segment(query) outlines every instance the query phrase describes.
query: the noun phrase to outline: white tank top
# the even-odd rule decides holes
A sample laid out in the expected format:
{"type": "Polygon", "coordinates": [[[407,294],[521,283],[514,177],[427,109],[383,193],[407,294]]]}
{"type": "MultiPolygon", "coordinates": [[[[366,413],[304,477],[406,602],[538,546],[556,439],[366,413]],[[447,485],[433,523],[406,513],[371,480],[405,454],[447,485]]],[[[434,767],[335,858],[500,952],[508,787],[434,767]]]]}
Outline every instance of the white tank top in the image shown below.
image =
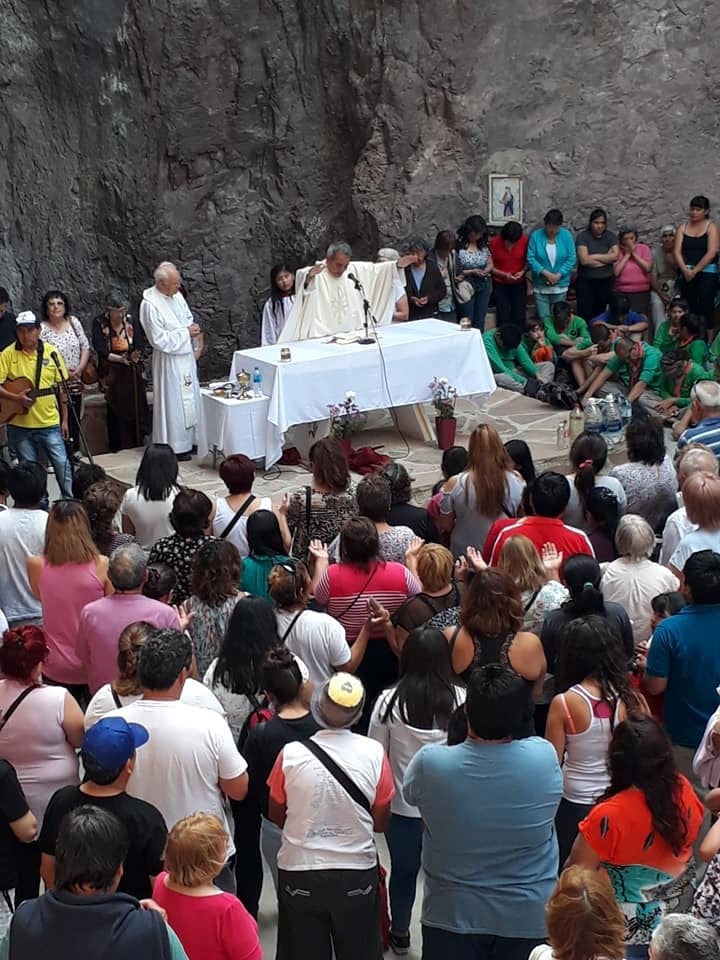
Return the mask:
{"type": "MultiPolygon", "coordinates": [[[[581,684],[575,684],[569,691],[579,696],[587,705],[590,723],[586,730],[580,733],[566,733],[566,754],[563,766],[563,797],[568,801],[584,804],[593,804],[607,787],[610,780],[607,767],[607,753],[613,729],[618,722],[619,697],[614,706],[589,693],[581,684]]],[[[570,713],[566,708],[566,717],[570,713]]]]}
{"type": "MultiPolygon", "coordinates": [[[[247,529],[247,522],[249,514],[245,513],[236,522],[226,539],[236,547],[241,557],[244,558],[248,556],[247,529]]],[[[217,499],[215,515],[213,521],[213,536],[218,537],[231,521],[236,512],[228,504],[224,497],[217,499]]],[[[254,502],[258,504],[257,509],[272,510],[272,502],[270,498],[264,498],[254,502]]]]}

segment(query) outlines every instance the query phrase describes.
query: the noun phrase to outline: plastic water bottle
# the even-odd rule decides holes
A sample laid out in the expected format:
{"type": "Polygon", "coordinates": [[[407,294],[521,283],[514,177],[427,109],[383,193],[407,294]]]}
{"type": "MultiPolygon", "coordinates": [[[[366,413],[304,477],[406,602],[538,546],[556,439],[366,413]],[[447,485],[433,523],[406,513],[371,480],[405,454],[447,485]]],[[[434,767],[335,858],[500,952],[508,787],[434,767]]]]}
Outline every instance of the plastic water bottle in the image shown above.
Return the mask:
{"type": "Polygon", "coordinates": [[[584,428],[586,433],[602,433],[604,424],[602,411],[597,399],[592,398],[587,401],[584,417],[584,428]]]}
{"type": "Polygon", "coordinates": [[[252,379],[253,385],[253,393],[256,398],[260,398],[263,396],[262,383],[262,376],[259,367],[255,366],[252,379]]]}
{"type": "Polygon", "coordinates": [[[605,401],[604,418],[603,416],[605,432],[609,434],[617,434],[621,432],[622,428],[622,421],[618,403],[613,395],[609,395],[605,401]]]}
{"type": "Polygon", "coordinates": [[[618,394],[618,406],[620,413],[623,428],[627,426],[632,416],[632,407],[626,395],[622,394],[618,394]]]}
{"type": "Polygon", "coordinates": [[[581,406],[578,402],[574,407],[569,416],[569,439],[570,445],[585,429],[585,417],[581,406]]]}

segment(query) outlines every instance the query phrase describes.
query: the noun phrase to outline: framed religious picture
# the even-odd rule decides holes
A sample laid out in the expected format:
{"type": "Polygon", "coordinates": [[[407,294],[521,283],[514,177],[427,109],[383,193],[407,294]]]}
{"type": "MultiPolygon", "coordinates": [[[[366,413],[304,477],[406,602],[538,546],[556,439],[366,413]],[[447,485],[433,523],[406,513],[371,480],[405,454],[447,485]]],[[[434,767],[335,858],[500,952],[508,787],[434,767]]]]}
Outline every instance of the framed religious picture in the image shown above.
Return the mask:
{"type": "Polygon", "coordinates": [[[523,182],[521,177],[503,174],[491,173],[488,177],[488,203],[489,209],[488,224],[500,226],[511,220],[523,223],[523,182]]]}

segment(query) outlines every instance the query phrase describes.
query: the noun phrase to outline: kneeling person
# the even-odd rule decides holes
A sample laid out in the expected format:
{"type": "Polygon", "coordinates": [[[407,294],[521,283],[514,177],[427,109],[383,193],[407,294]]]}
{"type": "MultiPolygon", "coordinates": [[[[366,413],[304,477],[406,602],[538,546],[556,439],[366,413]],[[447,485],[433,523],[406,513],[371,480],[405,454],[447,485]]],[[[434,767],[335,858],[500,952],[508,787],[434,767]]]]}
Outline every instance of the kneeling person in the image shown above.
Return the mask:
{"type": "Polygon", "coordinates": [[[660,350],[643,341],[635,341],[626,336],[622,336],[614,344],[614,354],[603,368],[598,370],[584,387],[585,399],[618,391],[626,395],[630,403],[637,401],[646,409],[654,411],[661,399],[662,378],[660,350]],[[612,378],[613,383],[606,388],[605,384],[612,378]]]}
{"type": "Polygon", "coordinates": [[[523,392],[528,379],[535,378],[543,382],[552,382],[554,375],[554,364],[548,361],[535,364],[522,343],[523,331],[514,325],[487,331],[482,336],[497,386],[517,392],[523,392]]]}

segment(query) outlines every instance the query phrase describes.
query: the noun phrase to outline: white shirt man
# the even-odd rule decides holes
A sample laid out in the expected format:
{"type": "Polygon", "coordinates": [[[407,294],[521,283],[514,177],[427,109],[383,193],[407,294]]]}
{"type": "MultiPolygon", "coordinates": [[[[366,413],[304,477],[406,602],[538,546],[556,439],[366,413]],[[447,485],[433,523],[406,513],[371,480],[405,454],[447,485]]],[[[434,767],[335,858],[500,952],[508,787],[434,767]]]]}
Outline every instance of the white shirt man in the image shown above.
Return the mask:
{"type": "MultiPolygon", "coordinates": [[[[687,534],[697,530],[697,525],[688,520],[686,508],[682,506],[668,516],[663,532],[662,543],[659,561],[663,566],[668,566],[671,558],[679,544],[687,534]]],[[[717,475],[719,467],[717,459],[711,450],[700,447],[692,447],[682,452],[677,464],[679,490],[681,494],[683,487],[689,477],[700,472],[708,472],[717,475]]]]}
{"type": "Polygon", "coordinates": [[[277,342],[285,342],[331,336],[360,330],[364,323],[364,296],[368,299],[372,313],[378,326],[391,323],[395,307],[397,270],[416,262],[415,256],[411,254],[394,262],[371,263],[367,262],[351,262],[352,251],[348,243],[338,242],[328,246],[325,260],[300,270],[296,273],[296,292],[293,308],[277,342]],[[357,279],[364,290],[364,295],[351,276],[357,279]]]}
{"type": "MultiPolygon", "coordinates": [[[[130,705],[109,714],[121,716],[128,722],[139,723],[149,731],[149,742],[140,752],[126,792],[152,803],[162,813],[169,829],[182,818],[199,810],[215,815],[224,825],[228,836],[228,861],[235,853],[233,834],[225,812],[224,796],[241,801],[247,793],[247,764],[238,751],[227,723],[223,717],[213,711],[189,705],[179,700],[192,660],[192,644],[187,636],[175,630],[161,630],[149,637],[141,649],[138,666],[138,676],[144,696],[130,705]]],[[[223,889],[233,893],[236,885],[228,863],[216,883],[223,889]]]]}
{"type": "Polygon", "coordinates": [[[200,336],[201,332],[180,290],[181,275],[173,263],[165,262],[159,265],[154,274],[155,286],[144,290],[140,311],[140,322],[153,351],[152,363],[153,381],[153,442],[169,444],[181,460],[189,460],[195,440],[195,433],[200,405],[199,385],[192,338],[200,336]]]}

